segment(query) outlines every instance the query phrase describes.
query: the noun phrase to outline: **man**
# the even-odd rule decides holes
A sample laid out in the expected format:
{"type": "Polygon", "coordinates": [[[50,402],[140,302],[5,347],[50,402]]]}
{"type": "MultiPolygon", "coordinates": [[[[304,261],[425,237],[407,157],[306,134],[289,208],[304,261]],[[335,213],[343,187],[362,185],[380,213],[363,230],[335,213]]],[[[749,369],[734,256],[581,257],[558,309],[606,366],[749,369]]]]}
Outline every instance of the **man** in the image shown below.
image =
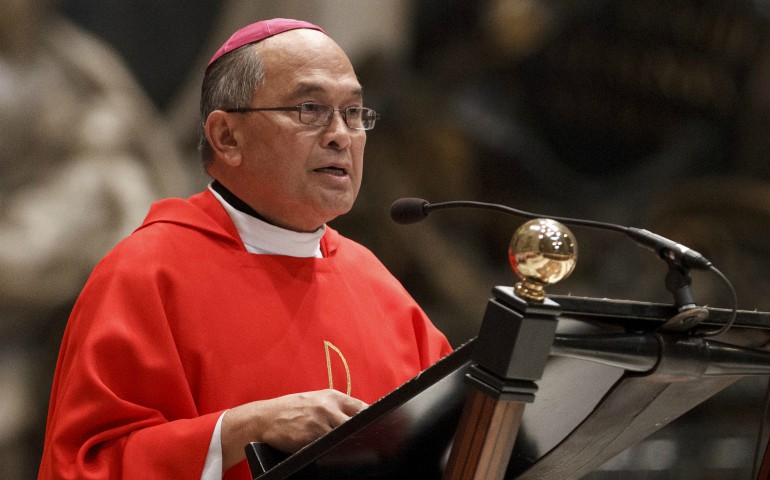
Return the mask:
{"type": "Polygon", "coordinates": [[[171,199],[154,204],[142,226],[113,250],[93,272],[72,313],[62,345],[53,385],[40,478],[176,478],[250,478],[244,459],[244,445],[259,440],[291,453],[327,432],[450,352],[448,343],[399,284],[368,251],[325,225],[351,208],[360,188],[366,132],[374,126],[377,113],[363,106],[362,90],[347,56],[318,26],[294,20],[274,19],[247,26],[234,34],[213,57],[204,77],[201,106],[203,122],[202,154],[205,168],[214,180],[208,190],[187,200],[171,199]]]}

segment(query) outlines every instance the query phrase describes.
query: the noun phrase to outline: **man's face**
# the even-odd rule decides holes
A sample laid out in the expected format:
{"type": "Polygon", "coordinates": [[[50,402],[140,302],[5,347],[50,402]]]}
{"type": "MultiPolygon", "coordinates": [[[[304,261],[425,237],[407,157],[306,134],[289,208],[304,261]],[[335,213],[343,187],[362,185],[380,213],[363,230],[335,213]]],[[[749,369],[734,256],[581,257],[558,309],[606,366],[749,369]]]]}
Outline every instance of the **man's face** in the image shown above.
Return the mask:
{"type": "MultiPolygon", "coordinates": [[[[316,126],[300,123],[297,111],[261,111],[247,114],[229,114],[241,116],[235,134],[241,147],[242,163],[236,174],[239,178],[234,193],[274,224],[297,231],[311,231],[351,209],[361,184],[366,132],[348,128],[339,112],[335,113],[330,126],[316,126]]],[[[361,86],[346,55],[328,36],[316,31],[304,29],[286,32],[267,39],[259,44],[265,68],[265,81],[253,95],[252,107],[294,106],[306,102],[326,104],[338,109],[363,105],[361,86]]]]}

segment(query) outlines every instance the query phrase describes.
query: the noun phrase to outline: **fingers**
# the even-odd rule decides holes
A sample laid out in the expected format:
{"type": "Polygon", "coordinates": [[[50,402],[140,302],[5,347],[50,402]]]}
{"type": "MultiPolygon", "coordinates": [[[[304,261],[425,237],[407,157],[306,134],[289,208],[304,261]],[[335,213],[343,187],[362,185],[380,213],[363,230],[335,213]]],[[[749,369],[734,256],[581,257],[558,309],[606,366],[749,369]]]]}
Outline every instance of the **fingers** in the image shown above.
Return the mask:
{"type": "Polygon", "coordinates": [[[348,419],[362,410],[368,407],[368,404],[360,400],[332,389],[320,391],[322,395],[328,395],[332,403],[332,409],[338,409],[340,413],[344,414],[346,420],[348,419]]]}
{"type": "Polygon", "coordinates": [[[330,430],[337,427],[368,406],[365,402],[332,389],[304,393],[304,400],[308,402],[307,408],[313,410],[312,414],[320,423],[325,419],[328,429],[322,433],[326,433],[330,430]]]}

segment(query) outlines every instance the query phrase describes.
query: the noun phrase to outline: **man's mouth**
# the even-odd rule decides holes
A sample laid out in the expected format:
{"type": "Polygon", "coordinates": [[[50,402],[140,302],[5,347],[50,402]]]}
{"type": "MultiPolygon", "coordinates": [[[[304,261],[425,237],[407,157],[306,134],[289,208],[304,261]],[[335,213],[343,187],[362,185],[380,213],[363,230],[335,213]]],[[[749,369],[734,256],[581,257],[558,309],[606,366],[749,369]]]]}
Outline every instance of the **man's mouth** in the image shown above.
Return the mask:
{"type": "Polygon", "coordinates": [[[343,168],[331,166],[325,167],[314,170],[319,173],[323,173],[341,177],[347,175],[347,171],[343,168]]]}

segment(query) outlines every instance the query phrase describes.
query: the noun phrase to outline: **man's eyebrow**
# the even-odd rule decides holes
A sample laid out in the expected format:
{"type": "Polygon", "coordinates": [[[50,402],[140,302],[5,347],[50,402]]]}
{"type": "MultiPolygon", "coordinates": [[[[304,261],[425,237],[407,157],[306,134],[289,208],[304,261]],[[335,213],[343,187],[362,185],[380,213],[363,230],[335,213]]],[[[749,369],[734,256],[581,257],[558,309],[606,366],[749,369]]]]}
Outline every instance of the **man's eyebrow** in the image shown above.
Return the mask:
{"type": "MultiPolygon", "coordinates": [[[[309,94],[313,94],[326,91],[326,89],[319,84],[307,83],[300,83],[292,90],[292,96],[297,97],[309,94]]],[[[356,97],[363,98],[363,87],[357,86],[351,90],[350,95],[356,97]]]]}
{"type": "Polygon", "coordinates": [[[317,84],[300,83],[293,89],[292,94],[294,96],[301,96],[306,94],[310,94],[314,93],[323,92],[324,90],[321,86],[317,84]]]}

